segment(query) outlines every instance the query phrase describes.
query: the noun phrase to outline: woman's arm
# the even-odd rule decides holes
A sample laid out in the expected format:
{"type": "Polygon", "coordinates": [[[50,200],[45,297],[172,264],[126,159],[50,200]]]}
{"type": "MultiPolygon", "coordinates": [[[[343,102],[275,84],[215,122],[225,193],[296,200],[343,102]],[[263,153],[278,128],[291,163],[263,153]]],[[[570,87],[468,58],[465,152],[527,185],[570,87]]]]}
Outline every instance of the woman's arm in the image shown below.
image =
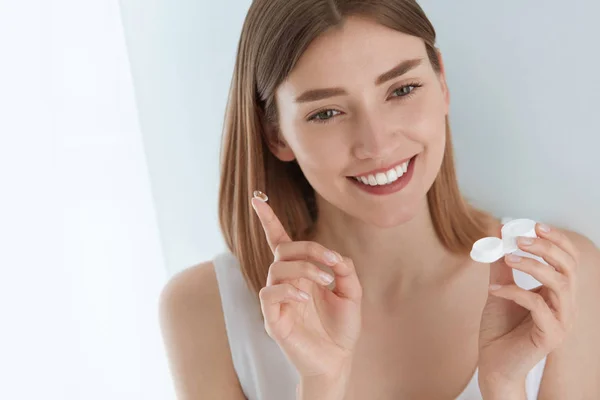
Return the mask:
{"type": "Polygon", "coordinates": [[[174,276],[163,289],[160,300],[160,317],[162,333],[168,356],[178,400],[216,399],[233,400],[246,400],[240,386],[233,365],[226,332],[214,266],[209,262],[185,270],[174,276]]]}
{"type": "Polygon", "coordinates": [[[578,279],[578,297],[579,312],[572,332],[560,347],[548,355],[538,399],[543,400],[580,400],[600,398],[600,250],[587,238],[574,232],[563,231],[580,251],[580,261],[577,273],[578,279]]]}

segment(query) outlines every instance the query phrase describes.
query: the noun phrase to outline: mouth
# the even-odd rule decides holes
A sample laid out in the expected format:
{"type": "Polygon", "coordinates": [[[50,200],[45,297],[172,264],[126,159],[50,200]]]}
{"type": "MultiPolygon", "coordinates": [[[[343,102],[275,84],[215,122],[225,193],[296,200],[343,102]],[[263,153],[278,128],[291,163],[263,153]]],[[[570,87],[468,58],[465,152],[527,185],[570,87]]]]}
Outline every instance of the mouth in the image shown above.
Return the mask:
{"type": "Polygon", "coordinates": [[[405,187],[411,180],[415,166],[415,162],[417,155],[392,167],[372,173],[364,175],[346,177],[350,182],[359,188],[369,193],[379,195],[395,193],[405,187]]]}

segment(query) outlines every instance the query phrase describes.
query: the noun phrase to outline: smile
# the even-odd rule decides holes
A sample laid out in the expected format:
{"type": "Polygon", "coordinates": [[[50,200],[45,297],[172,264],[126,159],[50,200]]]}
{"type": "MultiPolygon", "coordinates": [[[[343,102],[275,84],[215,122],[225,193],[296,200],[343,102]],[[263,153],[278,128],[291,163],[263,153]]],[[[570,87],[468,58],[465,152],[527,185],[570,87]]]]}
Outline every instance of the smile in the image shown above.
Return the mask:
{"type": "Polygon", "coordinates": [[[380,185],[381,186],[390,184],[394,182],[403,176],[407,172],[410,160],[401,163],[385,171],[367,175],[354,177],[358,181],[364,184],[372,186],[380,185]]]}
{"type": "Polygon", "coordinates": [[[359,176],[351,176],[347,178],[351,183],[362,191],[375,195],[385,195],[395,193],[401,190],[409,184],[413,175],[417,156],[415,156],[410,159],[402,162],[391,168],[359,176]]]}

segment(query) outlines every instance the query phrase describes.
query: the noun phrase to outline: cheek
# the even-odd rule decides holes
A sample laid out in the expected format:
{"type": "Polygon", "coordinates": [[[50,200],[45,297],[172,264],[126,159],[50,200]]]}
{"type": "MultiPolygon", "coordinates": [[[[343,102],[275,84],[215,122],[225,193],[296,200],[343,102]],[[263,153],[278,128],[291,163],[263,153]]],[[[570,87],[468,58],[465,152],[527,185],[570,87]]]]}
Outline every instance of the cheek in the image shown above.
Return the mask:
{"type": "Polygon", "coordinates": [[[294,137],[289,143],[299,164],[307,175],[312,175],[312,171],[319,171],[319,173],[327,173],[327,171],[337,171],[344,162],[344,152],[341,147],[345,144],[340,142],[340,137],[331,127],[329,131],[312,131],[309,129],[302,130],[297,127],[293,127],[295,134],[290,136],[294,137]]]}
{"type": "Polygon", "coordinates": [[[446,142],[446,117],[444,103],[436,98],[430,99],[420,105],[419,111],[415,112],[414,123],[418,126],[415,130],[419,136],[416,140],[423,144],[424,148],[424,155],[421,166],[422,170],[422,181],[426,189],[430,188],[438,174],[443,161],[446,142]]]}
{"type": "Polygon", "coordinates": [[[433,146],[438,142],[445,137],[445,109],[442,101],[430,95],[424,95],[402,107],[398,113],[398,123],[406,134],[413,140],[427,146],[433,146]]]}
{"type": "Polygon", "coordinates": [[[299,155],[297,155],[298,161],[308,173],[312,173],[309,171],[318,171],[321,173],[326,173],[330,171],[339,171],[340,166],[344,163],[343,156],[344,152],[340,148],[340,143],[331,140],[321,139],[321,140],[308,143],[303,143],[300,147],[299,155]]]}

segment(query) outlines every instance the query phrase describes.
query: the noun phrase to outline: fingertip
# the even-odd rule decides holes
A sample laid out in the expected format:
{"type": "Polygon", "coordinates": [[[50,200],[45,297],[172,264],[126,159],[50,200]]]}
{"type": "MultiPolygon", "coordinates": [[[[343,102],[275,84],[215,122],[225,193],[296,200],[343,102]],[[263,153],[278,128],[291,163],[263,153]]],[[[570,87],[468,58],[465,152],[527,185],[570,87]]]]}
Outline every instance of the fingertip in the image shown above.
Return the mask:
{"type": "Polygon", "coordinates": [[[261,215],[260,207],[261,207],[260,203],[262,203],[262,201],[254,197],[251,200],[251,204],[258,217],[262,216],[261,215]]]}
{"type": "Polygon", "coordinates": [[[333,251],[333,250],[331,251],[337,256],[337,260],[335,261],[339,262],[343,262],[345,261],[343,256],[339,253],[337,251],[333,251]]]}
{"type": "Polygon", "coordinates": [[[251,204],[254,209],[257,213],[258,215],[260,207],[259,203],[265,203],[269,200],[268,199],[267,195],[260,191],[257,190],[253,192],[253,196],[251,199],[251,204]]]}
{"type": "Polygon", "coordinates": [[[268,200],[268,196],[264,193],[260,191],[256,190],[253,193],[253,199],[256,199],[263,202],[267,202],[268,200]]]}
{"type": "Polygon", "coordinates": [[[297,293],[297,297],[299,300],[304,302],[309,300],[310,299],[310,295],[307,293],[299,289],[298,289],[297,293]]]}
{"type": "Polygon", "coordinates": [[[537,223],[536,226],[537,231],[543,235],[549,233],[551,229],[549,225],[539,222],[541,223],[537,223]]]}

